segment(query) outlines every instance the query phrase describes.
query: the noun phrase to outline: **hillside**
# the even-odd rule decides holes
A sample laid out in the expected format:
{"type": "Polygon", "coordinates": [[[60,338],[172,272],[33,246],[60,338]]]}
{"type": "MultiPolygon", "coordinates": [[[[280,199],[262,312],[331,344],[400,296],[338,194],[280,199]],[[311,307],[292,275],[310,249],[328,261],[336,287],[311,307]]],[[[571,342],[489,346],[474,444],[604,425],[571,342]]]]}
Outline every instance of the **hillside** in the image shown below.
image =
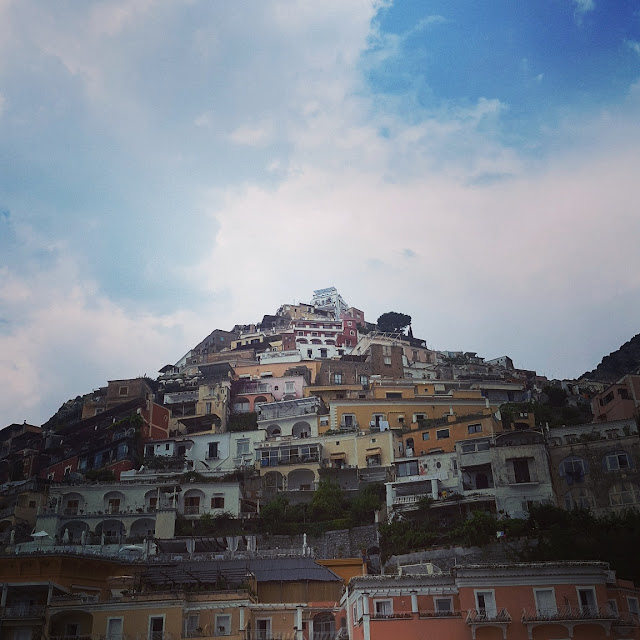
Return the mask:
{"type": "Polygon", "coordinates": [[[599,380],[605,382],[614,383],[625,375],[634,372],[640,368],[640,334],[637,334],[631,339],[615,351],[604,357],[598,366],[592,371],[583,373],[581,379],[599,380]]]}

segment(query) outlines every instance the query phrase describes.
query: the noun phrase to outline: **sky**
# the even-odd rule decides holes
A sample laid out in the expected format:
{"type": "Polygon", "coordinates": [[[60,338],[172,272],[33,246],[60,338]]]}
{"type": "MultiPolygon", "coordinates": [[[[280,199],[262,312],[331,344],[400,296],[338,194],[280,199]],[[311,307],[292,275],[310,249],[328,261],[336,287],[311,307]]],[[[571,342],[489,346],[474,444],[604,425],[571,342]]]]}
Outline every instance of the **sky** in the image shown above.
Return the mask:
{"type": "Polygon", "coordinates": [[[413,316],[413,333],[433,349],[474,351],[487,358],[509,355],[517,366],[562,379],[579,376],[640,331],[640,218],[637,201],[640,160],[640,2],[636,0],[387,0],[123,0],[97,1],[0,0],[0,427],[15,422],[43,423],[67,400],[117,379],[156,374],[159,368],[175,361],[214,329],[255,322],[287,302],[309,301],[314,289],[335,285],[349,304],[364,310],[368,321],[391,309],[413,316]]]}

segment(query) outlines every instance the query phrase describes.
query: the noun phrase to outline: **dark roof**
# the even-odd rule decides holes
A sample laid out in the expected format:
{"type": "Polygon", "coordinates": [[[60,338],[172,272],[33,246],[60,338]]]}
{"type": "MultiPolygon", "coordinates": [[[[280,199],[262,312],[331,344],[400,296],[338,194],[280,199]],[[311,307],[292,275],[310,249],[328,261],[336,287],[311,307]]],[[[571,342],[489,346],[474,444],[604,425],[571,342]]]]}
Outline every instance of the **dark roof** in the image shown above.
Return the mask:
{"type": "Polygon", "coordinates": [[[241,582],[247,575],[254,574],[258,582],[286,581],[338,582],[342,579],[329,569],[316,563],[313,558],[298,557],[296,558],[251,558],[232,560],[210,560],[184,561],[159,565],[151,565],[145,573],[144,580],[149,583],[170,585],[171,584],[212,583],[222,576],[230,582],[241,582]]]}

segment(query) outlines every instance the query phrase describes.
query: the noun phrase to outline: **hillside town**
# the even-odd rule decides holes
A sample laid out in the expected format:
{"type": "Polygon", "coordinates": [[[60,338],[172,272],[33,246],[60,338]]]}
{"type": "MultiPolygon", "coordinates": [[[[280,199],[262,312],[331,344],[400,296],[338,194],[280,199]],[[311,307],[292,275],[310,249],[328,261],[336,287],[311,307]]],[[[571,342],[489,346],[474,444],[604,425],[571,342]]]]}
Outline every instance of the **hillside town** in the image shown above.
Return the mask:
{"type": "Polygon", "coordinates": [[[473,352],[439,350],[413,334],[410,316],[392,310],[374,321],[345,301],[334,286],[314,291],[308,303],[285,303],[258,322],[214,330],[173,363],[159,363],[158,376],[116,380],[68,401],[44,425],[10,424],[0,431],[0,637],[4,640],[170,640],[226,637],[236,640],[380,640],[394,637],[471,639],[640,638],[640,589],[635,564],[614,561],[616,556],[551,557],[542,518],[586,517],[609,523],[609,530],[640,511],[640,374],[630,371],[613,382],[586,376],[578,380],[552,380],[517,366],[507,354],[487,359],[473,352]]]}

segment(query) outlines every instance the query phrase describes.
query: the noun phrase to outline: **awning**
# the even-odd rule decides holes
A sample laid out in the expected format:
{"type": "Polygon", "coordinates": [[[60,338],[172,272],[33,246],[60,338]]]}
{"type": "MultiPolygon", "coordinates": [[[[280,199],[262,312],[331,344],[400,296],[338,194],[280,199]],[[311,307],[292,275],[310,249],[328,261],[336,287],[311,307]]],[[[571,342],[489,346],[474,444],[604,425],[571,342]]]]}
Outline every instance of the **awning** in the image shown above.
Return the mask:
{"type": "Polygon", "coordinates": [[[346,453],[344,452],[339,452],[335,453],[331,453],[329,457],[333,460],[338,459],[345,459],[346,457],[346,453]]]}
{"type": "Polygon", "coordinates": [[[369,457],[377,455],[381,455],[381,448],[379,447],[375,447],[373,448],[368,448],[366,452],[366,457],[369,457]]]}

